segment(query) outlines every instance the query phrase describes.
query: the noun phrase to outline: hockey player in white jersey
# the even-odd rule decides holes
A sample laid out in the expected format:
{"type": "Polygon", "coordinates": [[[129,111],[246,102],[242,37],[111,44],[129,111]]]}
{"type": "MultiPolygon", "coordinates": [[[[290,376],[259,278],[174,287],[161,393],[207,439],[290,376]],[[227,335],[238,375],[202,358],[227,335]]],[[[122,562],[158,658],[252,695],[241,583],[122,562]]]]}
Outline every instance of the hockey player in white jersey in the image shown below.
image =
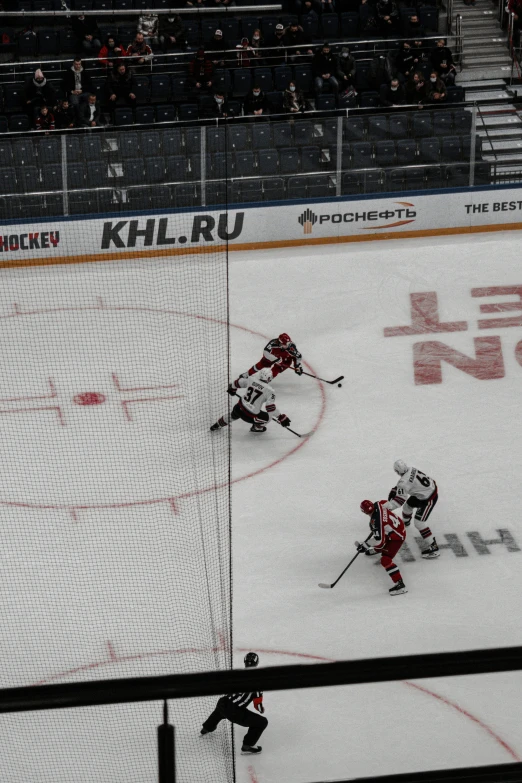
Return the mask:
{"type": "Polygon", "coordinates": [[[231,384],[227,391],[231,396],[235,396],[239,388],[246,389],[245,393],[238,401],[230,413],[220,418],[216,423],[211,426],[210,430],[214,431],[227,426],[232,422],[240,419],[252,425],[249,431],[262,434],[268,428],[264,425],[273,417],[284,427],[288,427],[292,421],[287,416],[279,411],[275,403],[275,393],[269,384],[272,380],[272,372],[268,369],[264,369],[256,375],[244,378],[240,377],[231,384]]]}
{"type": "Polygon", "coordinates": [[[426,523],[438,499],[438,489],[434,480],[414,467],[409,467],[404,461],[399,459],[393,465],[394,470],[400,477],[395,487],[390,492],[386,506],[390,511],[402,506],[402,515],[405,526],[409,525],[414,514],[414,523],[425,544],[421,557],[428,559],[437,558],[440,554],[439,548],[430,528],[426,523]]]}

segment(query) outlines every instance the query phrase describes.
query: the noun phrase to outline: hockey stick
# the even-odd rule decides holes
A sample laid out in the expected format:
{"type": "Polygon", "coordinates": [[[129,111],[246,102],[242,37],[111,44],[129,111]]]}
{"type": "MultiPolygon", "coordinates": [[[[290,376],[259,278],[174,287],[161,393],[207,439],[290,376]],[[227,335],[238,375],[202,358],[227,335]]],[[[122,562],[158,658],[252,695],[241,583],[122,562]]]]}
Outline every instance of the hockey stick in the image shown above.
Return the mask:
{"type": "MultiPolygon", "coordinates": [[[[337,384],[344,379],[344,376],[342,375],[335,379],[330,381],[324,379],[312,374],[302,371],[304,372],[300,373],[319,380],[325,383],[332,384],[337,384]]],[[[296,372],[295,368],[293,368],[295,373],[296,372]]]]}
{"type": "MultiPolygon", "coordinates": [[[[284,427],[284,429],[289,431],[293,434],[300,438],[306,438],[311,437],[314,433],[314,431],[309,431],[311,432],[301,434],[295,431],[289,427],[284,427]]],[[[275,421],[282,426],[284,426],[277,420],[279,419],[273,419],[273,421],[275,421]]]]}
{"type": "MultiPolygon", "coordinates": [[[[340,580],[345,573],[357,558],[360,553],[358,550],[355,555],[348,564],[336,580],[331,584],[319,583],[318,587],[329,589],[333,588],[340,580]]],[[[372,537],[373,533],[369,533],[371,534],[365,539],[365,544],[372,537]]]]}

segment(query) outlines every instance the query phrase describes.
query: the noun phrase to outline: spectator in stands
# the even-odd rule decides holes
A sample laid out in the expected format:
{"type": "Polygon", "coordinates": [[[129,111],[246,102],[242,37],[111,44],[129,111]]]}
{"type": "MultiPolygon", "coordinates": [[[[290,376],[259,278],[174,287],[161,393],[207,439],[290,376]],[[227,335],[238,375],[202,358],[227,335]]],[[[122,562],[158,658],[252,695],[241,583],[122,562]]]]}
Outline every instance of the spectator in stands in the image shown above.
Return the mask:
{"type": "Polygon", "coordinates": [[[421,108],[423,104],[427,102],[428,97],[427,86],[422,72],[418,71],[414,71],[410,76],[406,85],[406,92],[407,102],[411,104],[417,104],[421,108]]]}
{"type": "Polygon", "coordinates": [[[519,46],[520,30],[522,22],[522,0],[508,0],[507,9],[509,12],[514,14],[513,21],[514,21],[515,45],[519,46]]]}
{"type": "Polygon", "coordinates": [[[107,79],[106,88],[108,100],[114,105],[124,102],[128,105],[135,105],[136,101],[135,88],[135,80],[130,69],[129,70],[125,64],[121,63],[116,68],[112,70],[107,79]]]}
{"type": "Polygon", "coordinates": [[[427,63],[427,58],[425,44],[422,40],[414,40],[412,43],[411,50],[414,60],[414,69],[417,70],[427,63]]]}
{"type": "Polygon", "coordinates": [[[397,36],[399,32],[400,22],[399,14],[396,3],[392,0],[377,0],[376,7],[376,13],[380,31],[383,36],[397,36]]]}
{"type": "Polygon", "coordinates": [[[76,121],[76,112],[74,108],[67,99],[62,99],[54,111],[55,120],[55,124],[58,129],[72,128],[75,127],[76,121]]]}
{"type": "Polygon", "coordinates": [[[162,24],[160,40],[162,40],[163,48],[165,52],[173,50],[184,50],[187,48],[186,35],[181,15],[177,14],[175,16],[167,18],[167,24],[162,24]]]}
{"type": "Polygon", "coordinates": [[[107,69],[111,70],[119,65],[121,61],[127,54],[125,48],[122,44],[117,42],[114,36],[109,35],[106,42],[99,51],[98,56],[99,63],[107,69]]]}
{"type": "Polygon", "coordinates": [[[275,28],[274,34],[270,43],[270,47],[267,51],[266,57],[268,67],[277,66],[285,63],[286,59],[286,51],[284,38],[285,32],[284,26],[280,23],[278,23],[275,28]]]}
{"type": "Polygon", "coordinates": [[[320,0],[320,4],[321,10],[324,13],[336,13],[335,0],[320,0]]]}
{"type": "Polygon", "coordinates": [[[90,15],[88,16],[81,14],[78,16],[73,16],[71,22],[73,31],[76,36],[78,45],[86,52],[97,52],[101,47],[100,35],[95,17],[90,15]]]}
{"type": "Polygon", "coordinates": [[[129,67],[133,67],[135,72],[142,71],[146,68],[147,64],[152,61],[152,49],[145,41],[143,33],[138,32],[133,42],[127,47],[127,57],[130,58],[129,67]]]}
{"type": "Polygon", "coordinates": [[[231,48],[225,39],[221,30],[217,29],[210,40],[207,49],[213,53],[210,56],[212,63],[215,67],[225,67],[226,56],[225,51],[231,48]]]}
{"type": "Polygon", "coordinates": [[[414,58],[411,49],[411,43],[404,41],[402,47],[395,60],[395,69],[396,67],[398,77],[401,82],[405,82],[409,77],[414,66],[414,58]]]}
{"type": "Polygon", "coordinates": [[[406,102],[406,92],[404,87],[400,82],[398,78],[393,78],[389,84],[382,84],[380,91],[380,101],[382,106],[388,107],[392,107],[404,105],[406,102]]]}
{"type": "Polygon", "coordinates": [[[335,55],[334,58],[336,66],[335,74],[339,84],[339,88],[342,92],[349,86],[354,84],[356,69],[355,59],[351,55],[348,47],[344,46],[341,50],[340,54],[335,55]]]}
{"type": "Polygon", "coordinates": [[[88,96],[87,102],[80,104],[78,112],[79,126],[84,127],[98,127],[102,124],[101,120],[102,118],[101,111],[97,103],[97,96],[93,93],[88,96]]]}
{"type": "Polygon", "coordinates": [[[284,105],[285,110],[290,113],[299,113],[305,111],[306,105],[304,95],[297,87],[294,81],[290,81],[288,86],[283,95],[284,105]]]}
{"type": "Polygon", "coordinates": [[[207,57],[203,48],[198,49],[194,58],[189,64],[189,70],[193,89],[198,93],[212,88],[213,82],[213,74],[214,68],[211,60],[207,57]]]}
{"type": "Polygon", "coordinates": [[[313,0],[295,0],[296,11],[301,17],[301,25],[306,25],[308,29],[317,27],[319,18],[318,15],[320,8],[314,4],[313,0]]]}
{"type": "Polygon", "coordinates": [[[137,28],[138,32],[143,35],[145,43],[150,46],[159,46],[160,42],[159,37],[159,18],[157,14],[148,13],[139,16],[137,28]]]}
{"type": "Polygon", "coordinates": [[[445,84],[439,77],[436,71],[432,69],[429,79],[429,84],[427,85],[428,97],[428,101],[435,104],[441,104],[445,102],[447,98],[447,92],[445,84]]]}
{"type": "Polygon", "coordinates": [[[39,112],[41,106],[45,105],[53,107],[56,105],[57,101],[55,90],[45,77],[41,69],[36,69],[34,76],[26,85],[25,90],[25,100],[29,116],[32,122],[35,113],[39,112]]]}
{"type": "Polygon", "coordinates": [[[75,57],[73,64],[66,72],[63,81],[64,92],[69,99],[71,104],[75,107],[83,100],[86,100],[88,95],[93,92],[92,80],[84,68],[80,57],[75,57]]]}
{"type": "Polygon", "coordinates": [[[409,38],[413,39],[417,41],[425,37],[425,31],[424,27],[421,23],[417,14],[412,14],[407,20],[405,27],[405,36],[409,38]]]}
{"type": "Polygon", "coordinates": [[[35,124],[36,130],[45,131],[47,135],[50,131],[55,129],[55,120],[54,116],[46,105],[43,105],[40,110],[39,114],[36,118],[35,124]]]}
{"type": "Polygon", "coordinates": [[[431,53],[431,63],[438,75],[440,79],[444,82],[446,86],[454,85],[456,76],[456,69],[450,49],[447,47],[444,39],[438,39],[435,49],[431,53]]]}
{"type": "Polygon", "coordinates": [[[244,111],[246,115],[255,115],[259,116],[268,113],[268,101],[265,93],[264,93],[259,85],[254,85],[254,86],[247,95],[244,101],[244,111]]]}
{"type": "Polygon", "coordinates": [[[367,76],[370,89],[378,92],[383,84],[388,83],[390,76],[388,72],[387,61],[386,56],[382,55],[376,55],[371,61],[367,76]]]}
{"type": "Polygon", "coordinates": [[[235,115],[229,104],[228,100],[223,91],[220,90],[215,92],[214,97],[214,102],[212,106],[208,105],[203,108],[204,115],[207,117],[225,118],[233,116],[235,115]]]}
{"type": "Polygon", "coordinates": [[[378,20],[374,4],[367,1],[369,0],[361,0],[361,3],[359,7],[359,35],[366,37],[372,37],[377,35],[380,33],[378,20]]]}
{"type": "Polygon", "coordinates": [[[264,54],[262,50],[264,46],[264,39],[260,29],[256,28],[253,32],[252,36],[252,40],[250,45],[252,50],[253,62],[254,66],[261,66],[265,65],[264,54]]]}
{"type": "Polygon", "coordinates": [[[304,32],[303,28],[295,22],[291,22],[284,32],[283,40],[285,47],[290,48],[287,53],[288,61],[295,63],[297,59],[302,59],[304,55],[313,56],[313,51],[309,44],[310,42],[308,37],[304,32]]]}
{"type": "Polygon", "coordinates": [[[336,70],[336,64],[329,44],[325,42],[319,51],[314,55],[312,63],[314,79],[314,84],[316,96],[318,96],[322,93],[325,81],[330,85],[335,95],[337,95],[339,90],[339,83],[334,74],[336,70]]]}
{"type": "Polygon", "coordinates": [[[240,43],[236,47],[237,52],[236,57],[237,58],[236,63],[239,68],[248,68],[252,67],[255,53],[251,46],[250,46],[248,38],[243,37],[240,43]]]}

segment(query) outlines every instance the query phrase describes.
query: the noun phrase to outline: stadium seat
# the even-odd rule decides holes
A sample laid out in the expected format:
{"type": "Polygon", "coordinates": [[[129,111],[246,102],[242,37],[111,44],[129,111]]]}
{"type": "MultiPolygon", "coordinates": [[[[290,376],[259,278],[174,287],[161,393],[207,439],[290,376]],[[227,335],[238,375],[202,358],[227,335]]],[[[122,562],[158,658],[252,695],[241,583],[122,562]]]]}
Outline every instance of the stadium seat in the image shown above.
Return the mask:
{"type": "Polygon", "coordinates": [[[118,134],[119,153],[122,158],[134,158],[135,156],[140,154],[139,137],[137,132],[131,131],[118,134]]]}
{"type": "Polygon", "coordinates": [[[298,89],[307,94],[312,90],[313,84],[313,77],[312,66],[307,64],[297,64],[294,69],[294,80],[298,89]]]}
{"type": "Polygon", "coordinates": [[[228,139],[227,141],[229,149],[239,151],[248,150],[250,146],[246,124],[228,126],[228,139]]]}
{"type": "Polygon", "coordinates": [[[388,117],[385,115],[377,115],[368,117],[368,135],[369,139],[378,140],[386,139],[388,136],[388,117]]]}
{"type": "Polygon", "coordinates": [[[207,166],[207,172],[210,172],[214,178],[224,178],[228,179],[234,172],[232,157],[223,152],[215,152],[207,156],[206,162],[207,166]]]}
{"type": "Polygon", "coordinates": [[[165,104],[161,105],[157,105],[155,108],[155,116],[156,122],[170,122],[175,121],[176,117],[176,107],[172,104],[165,104]]]}
{"type": "Polygon", "coordinates": [[[256,173],[254,152],[245,150],[246,151],[236,152],[234,158],[236,175],[242,177],[251,177],[256,173]]]}
{"type": "Polygon", "coordinates": [[[389,119],[389,127],[388,129],[390,138],[403,139],[408,135],[408,115],[404,114],[398,114],[396,115],[392,114],[389,119]]]}
{"type": "Polygon", "coordinates": [[[145,104],[149,102],[150,98],[150,85],[148,76],[137,75],[135,78],[135,86],[134,93],[136,96],[136,101],[138,105],[145,104]]]}
{"type": "Polygon", "coordinates": [[[420,111],[418,112],[414,112],[412,116],[412,133],[416,138],[429,137],[433,136],[433,130],[432,117],[430,113],[426,111],[420,111]]]}
{"type": "Polygon", "coordinates": [[[438,165],[434,165],[425,167],[426,177],[426,182],[428,189],[441,188],[447,186],[447,180],[445,175],[445,171],[438,165]]]}
{"type": "Polygon", "coordinates": [[[208,45],[213,36],[216,29],[220,29],[220,24],[218,19],[214,18],[203,17],[201,20],[201,29],[202,41],[205,48],[209,46],[208,45]]]}
{"type": "Polygon", "coordinates": [[[107,185],[108,175],[108,166],[106,162],[98,160],[92,160],[87,167],[86,176],[86,181],[87,187],[103,187],[107,185]]]}
{"type": "Polygon", "coordinates": [[[14,114],[8,117],[9,130],[17,132],[28,131],[31,129],[31,126],[27,115],[23,114],[14,114]]]}
{"type": "Polygon", "coordinates": [[[453,113],[441,109],[433,113],[433,134],[439,136],[451,135],[453,131],[453,113]]]}
{"type": "Polygon", "coordinates": [[[8,121],[6,117],[4,116],[0,116],[0,133],[6,133],[8,130],[8,121]]]}
{"type": "Polygon", "coordinates": [[[10,161],[12,155],[14,162],[17,167],[28,166],[35,164],[36,158],[35,149],[33,145],[33,139],[23,138],[21,139],[15,139],[12,144],[12,153],[11,150],[11,143],[8,141],[4,142],[0,142],[0,161],[10,161]]]}
{"type": "Polygon", "coordinates": [[[258,151],[258,169],[260,174],[264,176],[273,175],[277,174],[279,170],[279,156],[277,150],[273,149],[263,149],[258,151]]]}
{"type": "MultiPolygon", "coordinates": [[[[221,16],[219,21],[219,25],[216,29],[222,29],[224,39],[230,43],[232,47],[238,43],[241,36],[240,35],[239,18],[228,14],[225,17],[221,16]]],[[[251,40],[250,36],[248,40],[251,40]]]]}
{"type": "Polygon", "coordinates": [[[254,69],[252,75],[252,84],[260,86],[262,90],[266,93],[273,91],[274,87],[272,72],[270,68],[259,67],[254,69]]]}
{"type": "Polygon", "coordinates": [[[355,82],[355,86],[358,91],[371,90],[372,85],[371,85],[369,73],[370,65],[367,61],[359,61],[356,67],[355,82]]]}
{"type": "Polygon", "coordinates": [[[196,183],[188,183],[186,184],[176,185],[174,188],[175,206],[179,208],[198,206],[200,201],[199,188],[196,183]]]}
{"type": "Polygon", "coordinates": [[[180,105],[178,111],[178,118],[180,121],[195,120],[199,119],[199,108],[197,104],[184,103],[180,105]]]}
{"type": "Polygon", "coordinates": [[[201,42],[201,36],[198,22],[189,20],[185,21],[186,16],[184,20],[184,25],[186,40],[190,48],[195,48],[200,46],[201,42]]]}
{"type": "Polygon", "coordinates": [[[257,121],[252,127],[252,145],[254,149],[268,149],[273,146],[272,133],[272,125],[263,121],[257,121]]]}
{"type": "Polygon", "coordinates": [[[353,168],[368,168],[374,165],[372,150],[372,145],[368,142],[356,142],[352,145],[352,149],[353,163],[352,161],[353,168]]]}
{"type": "Polygon", "coordinates": [[[278,18],[273,16],[266,16],[261,19],[261,26],[260,28],[266,44],[270,45],[273,41],[275,36],[275,32],[276,26],[279,22],[278,18]]]}
{"type": "Polygon", "coordinates": [[[182,141],[181,130],[177,128],[165,129],[162,133],[162,141],[163,153],[165,156],[182,154],[182,141]]]}
{"type": "Polygon", "coordinates": [[[335,96],[332,94],[321,94],[316,98],[315,102],[315,106],[316,110],[321,111],[327,111],[335,109],[336,103],[335,96]]]}
{"type": "Polygon", "coordinates": [[[165,169],[166,171],[165,161],[162,157],[156,156],[158,157],[149,157],[145,159],[145,182],[150,183],[162,183],[165,178],[165,169]]]}
{"type": "Polygon", "coordinates": [[[41,172],[42,190],[63,190],[62,181],[62,168],[60,163],[45,163],[41,168],[41,172]]]}
{"type": "Polygon", "coordinates": [[[339,16],[335,13],[323,13],[321,16],[321,26],[322,34],[325,39],[336,39],[339,33],[339,16]]]}
{"type": "Polygon", "coordinates": [[[453,116],[454,132],[457,134],[469,134],[471,130],[472,121],[472,117],[471,112],[464,109],[458,109],[454,111],[453,116]]]}
{"type": "Polygon", "coordinates": [[[469,180],[470,174],[469,169],[469,165],[465,163],[456,163],[446,167],[445,172],[449,187],[455,188],[458,187],[465,187],[469,186],[469,180]]]}
{"type": "Polygon", "coordinates": [[[297,120],[294,125],[294,134],[295,144],[298,146],[310,145],[314,143],[314,126],[312,120],[297,120]]]}
{"type": "Polygon", "coordinates": [[[226,182],[222,181],[218,181],[216,182],[207,182],[205,191],[206,199],[206,204],[215,206],[227,203],[230,199],[227,196],[226,182]]]}
{"type": "Polygon", "coordinates": [[[65,147],[66,157],[67,163],[75,162],[79,161],[83,159],[82,154],[82,150],[79,137],[68,134],[65,137],[65,147]]]}
{"type": "Polygon", "coordinates": [[[29,31],[20,34],[18,38],[18,51],[19,55],[23,57],[32,56],[36,55],[37,49],[37,36],[33,32],[29,31]]]}
{"type": "Polygon", "coordinates": [[[24,107],[24,89],[22,85],[16,85],[6,84],[4,87],[4,107],[7,112],[16,112],[21,111],[24,107]]]}
{"type": "Polygon", "coordinates": [[[38,138],[38,140],[38,144],[37,148],[39,164],[57,163],[61,161],[61,143],[59,138],[55,137],[38,138]]]}
{"type": "Polygon", "coordinates": [[[206,146],[207,152],[211,153],[224,152],[226,143],[225,136],[225,127],[208,127],[206,130],[206,146]]]}
{"type": "Polygon", "coordinates": [[[289,177],[287,187],[288,199],[306,199],[308,195],[307,192],[306,182],[304,177],[289,177]]]}
{"type": "Polygon", "coordinates": [[[436,6],[419,6],[419,20],[422,26],[425,28],[427,35],[435,35],[438,31],[438,25],[439,21],[438,16],[438,10],[436,6]]]}
{"type": "Polygon", "coordinates": [[[168,74],[154,74],[151,76],[150,87],[150,94],[151,102],[156,103],[167,103],[172,99],[171,84],[171,80],[168,74]]]}
{"type": "Polygon", "coordinates": [[[85,187],[85,167],[83,162],[75,162],[67,165],[67,187],[70,189],[81,189],[85,187]]]}
{"type": "Polygon", "coordinates": [[[244,69],[238,69],[233,72],[233,81],[232,92],[234,96],[244,98],[250,90],[252,86],[252,78],[250,69],[244,69]]]}
{"type": "Polygon", "coordinates": [[[133,116],[133,112],[131,108],[123,107],[117,107],[114,111],[114,125],[117,126],[129,125],[133,124],[134,120],[133,116]]]}
{"type": "Polygon", "coordinates": [[[284,147],[279,151],[280,173],[283,174],[293,174],[300,171],[300,161],[299,150],[294,147],[284,147]]]}
{"type": "MultiPolygon", "coordinates": [[[[22,165],[17,171],[20,190],[25,193],[30,193],[40,189],[40,182],[39,171],[35,165],[22,165]]],[[[6,192],[4,189],[2,192],[6,192]]]]}
{"type": "Polygon", "coordinates": [[[358,34],[359,21],[359,17],[358,13],[352,12],[341,13],[341,33],[343,37],[349,39],[357,38],[358,34]]]}
{"type": "Polygon", "coordinates": [[[367,90],[362,92],[359,96],[359,106],[362,108],[367,108],[372,107],[377,108],[379,105],[379,92],[371,90],[367,90]]]}
{"type": "Polygon", "coordinates": [[[442,160],[449,162],[454,162],[461,161],[462,158],[461,141],[460,137],[456,136],[450,136],[442,138],[441,153],[442,160]]]}
{"type": "Polygon", "coordinates": [[[375,157],[377,165],[384,168],[390,168],[395,165],[395,156],[396,158],[395,143],[393,140],[380,140],[375,142],[375,157]]]}
{"type": "Polygon", "coordinates": [[[268,179],[263,179],[263,201],[279,201],[285,198],[285,194],[286,190],[285,185],[285,180],[282,178],[276,177],[272,177],[268,179]]]}
{"type": "Polygon", "coordinates": [[[251,41],[254,30],[259,28],[260,26],[258,17],[249,17],[247,16],[240,19],[240,29],[236,31],[236,36],[231,39],[227,39],[232,43],[237,39],[237,43],[241,37],[247,37],[249,41],[251,41]]]}
{"type": "Polygon", "coordinates": [[[238,194],[240,203],[254,203],[262,201],[263,198],[262,181],[258,179],[251,179],[249,180],[239,181],[239,190],[238,194]]]}
{"type": "Polygon", "coordinates": [[[273,69],[274,75],[274,89],[278,91],[282,92],[288,87],[289,83],[293,78],[292,70],[289,66],[281,65],[282,66],[277,66],[273,69]]]}
{"type": "Polygon", "coordinates": [[[38,33],[38,50],[40,55],[54,55],[58,54],[59,48],[58,32],[54,30],[40,30],[38,33]]]}
{"type": "Polygon", "coordinates": [[[465,101],[465,91],[463,87],[456,85],[447,87],[447,103],[461,103],[465,101]]]}
{"type": "Polygon", "coordinates": [[[200,128],[196,127],[189,127],[185,129],[185,143],[186,151],[188,155],[199,154],[201,150],[201,133],[200,128]]]}
{"type": "Polygon", "coordinates": [[[319,174],[314,176],[307,176],[305,179],[309,198],[326,198],[335,196],[335,189],[330,175],[319,174]]]}
{"type": "Polygon", "coordinates": [[[343,120],[343,132],[344,130],[343,138],[347,141],[361,141],[368,136],[366,132],[367,129],[366,118],[362,117],[348,117],[343,120]]]}
{"type": "Polygon", "coordinates": [[[440,141],[438,137],[433,137],[429,138],[423,138],[420,140],[419,147],[420,160],[424,163],[438,163],[440,160],[440,141]]]}
{"type": "Polygon", "coordinates": [[[154,107],[150,106],[137,106],[135,113],[135,120],[137,124],[150,124],[154,123],[155,118],[155,114],[154,107]]]}
{"type": "Polygon", "coordinates": [[[321,168],[321,153],[319,147],[315,146],[303,146],[301,149],[301,170],[304,172],[318,172],[321,168]]]}
{"type": "Polygon", "coordinates": [[[417,145],[415,139],[400,139],[396,142],[397,148],[397,161],[400,166],[412,165],[416,162],[417,156],[417,145]]]}
{"type": "Polygon", "coordinates": [[[123,162],[123,177],[125,185],[143,184],[144,180],[143,165],[143,159],[135,157],[126,159],[123,162]]]}
{"type": "Polygon", "coordinates": [[[275,122],[272,124],[273,136],[273,142],[276,147],[287,147],[293,145],[292,127],[290,123],[286,121],[281,122],[275,122]]]}
{"type": "Polygon", "coordinates": [[[303,29],[305,35],[308,39],[315,40],[319,35],[319,19],[317,15],[312,16],[306,15],[301,18],[301,25],[303,29]]]}
{"type": "Polygon", "coordinates": [[[184,155],[170,155],[165,158],[166,174],[166,179],[171,182],[184,181],[186,173],[186,161],[184,155]]]}
{"type": "Polygon", "coordinates": [[[404,173],[405,187],[408,190],[421,190],[426,188],[426,169],[423,167],[416,167],[411,169],[406,169],[404,173]]]}
{"type": "Polygon", "coordinates": [[[269,112],[272,114],[284,114],[284,106],[283,93],[276,91],[271,91],[266,94],[268,105],[269,112]]]}
{"type": "Polygon", "coordinates": [[[98,134],[94,135],[90,133],[82,138],[82,145],[83,149],[82,158],[89,161],[101,159],[102,155],[102,149],[101,138],[98,134]]]}
{"type": "Polygon", "coordinates": [[[161,154],[161,139],[160,132],[155,130],[145,130],[140,132],[139,136],[140,138],[140,147],[142,152],[145,157],[154,157],[161,154]]]}

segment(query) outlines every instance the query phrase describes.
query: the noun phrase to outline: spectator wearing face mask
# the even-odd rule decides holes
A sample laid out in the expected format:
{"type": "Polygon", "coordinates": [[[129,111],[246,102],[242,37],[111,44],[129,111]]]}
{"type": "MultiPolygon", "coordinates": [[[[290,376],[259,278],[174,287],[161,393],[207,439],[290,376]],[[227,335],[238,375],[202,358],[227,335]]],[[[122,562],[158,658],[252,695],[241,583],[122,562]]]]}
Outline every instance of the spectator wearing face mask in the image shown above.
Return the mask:
{"type": "Polygon", "coordinates": [[[252,50],[253,62],[254,66],[264,66],[265,64],[263,48],[264,48],[264,39],[260,29],[256,28],[253,32],[252,37],[250,44],[252,50]]]}
{"type": "Polygon", "coordinates": [[[428,95],[427,86],[423,74],[419,71],[415,71],[410,76],[406,85],[406,92],[407,102],[411,104],[416,104],[420,107],[428,101],[428,95]]]}
{"type": "Polygon", "coordinates": [[[447,93],[445,84],[439,77],[436,71],[432,69],[429,79],[429,85],[427,86],[429,102],[436,104],[441,104],[445,102],[447,97],[447,93]]]}
{"type": "Polygon", "coordinates": [[[98,51],[101,45],[100,35],[95,17],[90,15],[88,17],[82,14],[72,18],[71,23],[73,31],[77,39],[78,46],[82,48],[85,52],[98,51]]]}
{"type": "Polygon", "coordinates": [[[175,50],[184,50],[187,48],[186,35],[181,15],[177,14],[174,16],[167,18],[166,23],[162,23],[162,43],[164,51],[167,52],[175,50]]]}
{"type": "Polygon", "coordinates": [[[61,129],[71,128],[75,127],[76,121],[76,112],[74,108],[67,99],[63,99],[58,105],[54,112],[56,128],[61,129]]]}
{"type": "Polygon", "coordinates": [[[33,120],[33,115],[38,112],[41,106],[46,105],[53,107],[57,102],[57,97],[54,89],[45,77],[41,69],[36,69],[34,76],[26,85],[25,90],[25,98],[27,110],[31,120],[33,120]]]}
{"type": "Polygon", "coordinates": [[[348,47],[342,47],[340,54],[334,56],[336,66],[335,75],[339,82],[339,88],[341,91],[354,84],[356,69],[355,59],[350,54],[348,47]]]}
{"type": "Polygon", "coordinates": [[[198,93],[212,88],[213,81],[213,74],[214,68],[211,60],[207,57],[203,48],[197,50],[195,58],[189,64],[189,71],[193,89],[198,93]]]}
{"type": "Polygon", "coordinates": [[[382,85],[380,92],[380,97],[381,105],[387,107],[392,107],[404,105],[406,102],[406,94],[404,86],[400,82],[398,78],[393,78],[389,84],[382,85]]]}
{"type": "Polygon", "coordinates": [[[304,95],[296,86],[295,82],[291,81],[284,93],[283,97],[285,110],[290,113],[295,113],[304,112],[306,105],[304,95]]]}
{"type": "Polygon", "coordinates": [[[268,104],[266,96],[259,85],[255,85],[247,95],[244,102],[244,108],[245,114],[254,115],[262,115],[267,113],[268,108],[268,104]]]}
{"type": "Polygon", "coordinates": [[[448,86],[454,85],[456,75],[456,69],[451,51],[446,45],[444,39],[438,39],[435,49],[431,53],[431,63],[441,80],[448,86]]]}
{"type": "Polygon", "coordinates": [[[234,116],[234,112],[232,110],[226,97],[222,91],[217,91],[214,95],[214,101],[212,105],[207,105],[202,109],[205,117],[212,118],[225,118],[234,116]]]}
{"type": "Polygon", "coordinates": [[[395,60],[395,66],[399,80],[403,82],[407,80],[414,66],[414,59],[410,43],[404,41],[402,48],[399,52],[395,60]]]}
{"type": "Polygon", "coordinates": [[[316,96],[321,95],[325,83],[330,84],[336,96],[339,89],[339,83],[335,77],[336,65],[335,60],[331,52],[330,44],[324,43],[320,50],[314,55],[312,63],[314,79],[314,84],[316,96]]]}
{"type": "Polygon", "coordinates": [[[122,58],[126,57],[127,52],[122,44],[117,42],[114,36],[108,36],[106,42],[99,51],[98,56],[99,63],[105,68],[111,70],[121,63],[122,58]]]}
{"type": "Polygon", "coordinates": [[[44,131],[47,133],[55,129],[55,120],[54,116],[51,112],[48,107],[44,105],[41,108],[39,113],[36,118],[35,125],[36,130],[40,131],[44,131]]]}

